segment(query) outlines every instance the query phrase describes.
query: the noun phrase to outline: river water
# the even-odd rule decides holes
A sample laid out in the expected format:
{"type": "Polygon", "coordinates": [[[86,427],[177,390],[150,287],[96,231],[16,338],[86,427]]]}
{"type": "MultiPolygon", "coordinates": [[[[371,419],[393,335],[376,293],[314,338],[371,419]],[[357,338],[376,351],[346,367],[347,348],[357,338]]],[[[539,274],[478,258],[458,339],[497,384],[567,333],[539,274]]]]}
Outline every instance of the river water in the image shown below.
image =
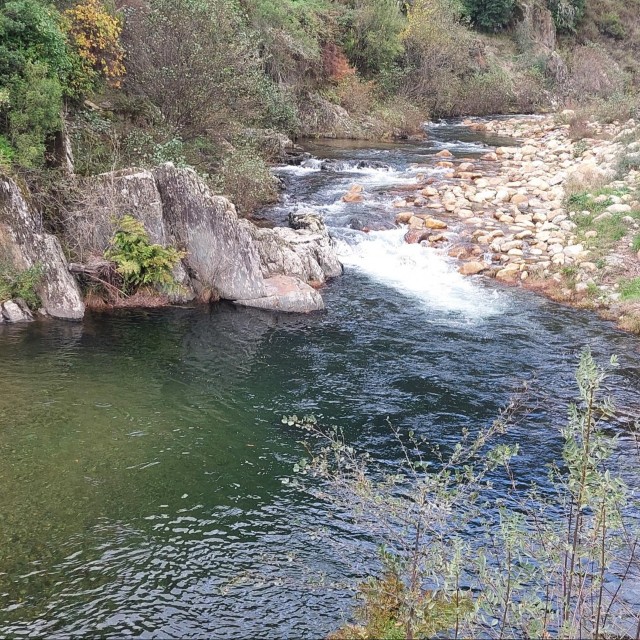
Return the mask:
{"type": "MultiPolygon", "coordinates": [[[[600,360],[617,353],[622,364],[608,385],[621,407],[637,412],[640,383],[640,341],[587,313],[565,308],[526,292],[459,276],[453,264],[433,250],[404,244],[398,229],[364,233],[351,227],[388,227],[393,215],[388,188],[413,182],[419,172],[437,171],[411,163],[433,164],[433,154],[445,146],[472,158],[499,141],[468,136],[459,126],[433,127],[429,143],[409,145],[309,145],[312,154],[344,163],[324,172],[317,161],[277,170],[288,185],[284,203],[264,214],[280,221],[293,206],[310,207],[321,213],[336,235],[346,267],[345,275],[325,288],[326,314],[290,316],[219,305],[208,307],[90,314],[83,324],[51,323],[0,327],[0,629],[1,635],[85,635],[164,637],[322,637],[348,617],[353,603],[353,583],[375,569],[375,546],[349,527],[348,520],[286,482],[300,453],[297,434],[279,422],[283,413],[312,413],[345,428],[351,441],[393,464],[387,418],[402,429],[411,428],[446,447],[467,427],[487,426],[523,380],[535,380],[539,406],[511,435],[523,447],[514,469],[523,480],[542,480],[545,464],[558,456],[565,403],[574,396],[573,375],[580,350],[588,344],[600,360]],[[369,197],[363,205],[345,205],[339,198],[353,183],[363,184],[369,197]],[[361,159],[385,162],[391,170],[354,168],[361,159]]],[[[613,425],[621,435],[619,461],[623,472],[632,482],[638,473],[626,451],[625,424],[613,425]]]]}

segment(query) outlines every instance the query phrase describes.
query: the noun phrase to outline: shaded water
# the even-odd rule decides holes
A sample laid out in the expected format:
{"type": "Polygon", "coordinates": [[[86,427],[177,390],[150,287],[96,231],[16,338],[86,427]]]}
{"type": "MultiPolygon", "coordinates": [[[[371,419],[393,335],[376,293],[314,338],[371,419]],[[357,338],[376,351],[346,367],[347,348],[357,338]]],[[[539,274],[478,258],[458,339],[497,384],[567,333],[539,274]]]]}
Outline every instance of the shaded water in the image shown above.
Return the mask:
{"type": "MultiPolygon", "coordinates": [[[[322,212],[339,237],[348,271],[324,291],[328,313],[298,318],[220,305],[210,308],[134,311],[89,316],[83,324],[44,323],[0,328],[0,622],[3,635],[90,634],[166,637],[320,637],[339,625],[352,606],[351,581],[373,569],[374,549],[338,514],[284,483],[299,452],[296,434],[279,423],[283,413],[312,412],[345,427],[352,440],[393,462],[386,419],[446,444],[454,442],[462,428],[488,424],[522,379],[537,378],[543,401],[529,421],[512,434],[523,446],[516,470],[523,479],[539,479],[544,464],[557,456],[564,403],[573,396],[573,373],[580,349],[588,343],[599,358],[619,353],[622,365],[610,385],[620,405],[637,410],[640,381],[640,341],[587,314],[567,309],[518,290],[508,290],[459,277],[452,265],[429,250],[404,246],[396,230],[365,234],[347,228],[353,215],[380,220],[390,216],[383,191],[391,184],[413,179],[410,164],[448,143],[470,154],[481,151],[477,140],[454,142],[460,131],[443,127],[432,145],[313,149],[316,154],[354,159],[383,157],[393,170],[321,172],[314,168],[282,169],[290,185],[288,208],[298,201],[322,212]],[[363,182],[373,198],[351,210],[336,201],[353,181],[363,182]]],[[[635,474],[623,452],[619,460],[631,478],[635,474]]],[[[287,210],[275,208],[269,215],[280,218],[287,210]]]]}

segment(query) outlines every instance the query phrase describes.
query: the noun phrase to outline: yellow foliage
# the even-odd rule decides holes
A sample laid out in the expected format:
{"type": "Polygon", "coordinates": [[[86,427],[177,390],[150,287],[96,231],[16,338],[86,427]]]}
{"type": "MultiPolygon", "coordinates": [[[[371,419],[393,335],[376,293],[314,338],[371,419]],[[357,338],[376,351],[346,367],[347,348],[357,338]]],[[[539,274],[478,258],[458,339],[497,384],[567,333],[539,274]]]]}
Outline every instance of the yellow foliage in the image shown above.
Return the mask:
{"type": "Polygon", "coordinates": [[[113,86],[119,86],[121,77],[125,74],[124,53],[120,40],[122,29],[122,23],[120,18],[109,13],[100,0],[82,0],[77,5],[65,11],[64,15],[70,40],[89,75],[99,74],[106,78],[113,86]]]}

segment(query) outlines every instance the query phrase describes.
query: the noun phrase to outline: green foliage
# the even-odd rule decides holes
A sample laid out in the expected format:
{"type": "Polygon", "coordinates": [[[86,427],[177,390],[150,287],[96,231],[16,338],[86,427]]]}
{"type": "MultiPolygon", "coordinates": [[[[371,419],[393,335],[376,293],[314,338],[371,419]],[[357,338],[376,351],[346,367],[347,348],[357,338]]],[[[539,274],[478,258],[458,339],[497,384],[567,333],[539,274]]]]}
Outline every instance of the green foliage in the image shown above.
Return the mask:
{"type": "Polygon", "coordinates": [[[618,14],[614,12],[610,12],[601,17],[597,23],[598,28],[601,33],[616,40],[623,40],[627,34],[625,27],[618,14]]]}
{"type": "Polygon", "coordinates": [[[635,253],[640,251],[640,234],[636,234],[633,239],[632,242],[632,249],[635,253]]]}
{"type": "Polygon", "coordinates": [[[15,158],[18,164],[26,167],[37,166],[43,162],[47,143],[50,138],[61,126],[60,113],[62,105],[63,90],[59,80],[49,74],[47,66],[43,63],[27,62],[22,76],[14,76],[10,85],[11,105],[8,116],[8,132],[15,151],[15,158]]]}
{"type": "Polygon", "coordinates": [[[625,280],[620,283],[620,287],[621,299],[627,301],[633,301],[640,300],[640,278],[635,278],[633,279],[625,280]]]}
{"type": "Polygon", "coordinates": [[[40,304],[40,299],[35,290],[41,282],[44,271],[42,265],[38,264],[26,269],[20,270],[7,263],[0,263],[0,302],[12,299],[21,298],[33,310],[37,309],[40,304]]]}
{"type": "Polygon", "coordinates": [[[514,0],[463,0],[465,11],[472,23],[482,29],[493,31],[501,30],[512,21],[516,4],[514,0]]]}
{"type": "Polygon", "coordinates": [[[105,254],[106,258],[116,263],[117,269],[123,280],[123,289],[126,294],[132,293],[142,285],[174,285],[172,270],[186,254],[172,247],[164,247],[150,242],[149,237],[142,223],[128,215],[118,221],[118,227],[105,254]]]}
{"type": "Polygon", "coordinates": [[[584,16],[586,5],[586,0],[548,0],[548,6],[552,13],[556,27],[560,32],[573,32],[584,16]]]}
{"type": "Polygon", "coordinates": [[[396,70],[404,49],[402,38],[402,32],[405,26],[405,19],[396,0],[351,0],[340,20],[343,47],[351,63],[366,77],[372,77],[382,74],[388,75],[396,70]]]}
{"type": "MultiPolygon", "coordinates": [[[[515,400],[493,425],[472,436],[466,431],[448,456],[411,431],[407,435],[392,427],[398,447],[393,470],[385,475],[367,453],[360,453],[346,443],[342,429],[322,427],[314,418],[284,417],[283,423],[296,425],[304,431],[307,456],[293,467],[298,476],[294,482],[353,515],[353,522],[380,547],[381,575],[360,586],[365,603],[359,612],[363,625],[338,631],[334,638],[361,637],[486,637],[604,638],[625,636],[640,625],[640,614],[632,603],[640,531],[637,520],[626,515],[630,497],[623,480],[611,470],[615,439],[605,434],[606,422],[614,416],[613,404],[601,391],[609,370],[597,366],[589,350],[583,351],[576,376],[579,400],[569,406],[568,419],[562,430],[562,460],[549,468],[550,491],[543,493],[534,486],[526,488],[519,483],[513,462],[519,453],[519,444],[494,442],[530,402],[515,400]],[[497,501],[494,485],[498,480],[505,495],[497,501]]],[[[613,357],[609,367],[618,365],[613,357]]]]}
{"type": "Polygon", "coordinates": [[[0,169],[5,169],[10,167],[15,156],[15,151],[5,136],[0,135],[0,169]]]}
{"type": "Polygon", "coordinates": [[[217,189],[233,202],[241,215],[248,215],[253,211],[261,206],[276,201],[278,194],[275,180],[262,156],[251,145],[236,147],[229,155],[224,158],[219,175],[217,189]]]}

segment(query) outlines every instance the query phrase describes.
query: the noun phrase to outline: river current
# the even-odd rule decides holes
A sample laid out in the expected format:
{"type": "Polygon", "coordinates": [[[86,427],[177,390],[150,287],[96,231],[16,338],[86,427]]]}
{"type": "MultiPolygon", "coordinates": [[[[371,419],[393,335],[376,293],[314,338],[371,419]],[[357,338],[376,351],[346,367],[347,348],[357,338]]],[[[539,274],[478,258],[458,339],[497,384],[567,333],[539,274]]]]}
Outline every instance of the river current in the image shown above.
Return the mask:
{"type": "MultiPolygon", "coordinates": [[[[402,230],[393,229],[390,187],[414,182],[418,173],[434,172],[434,154],[443,147],[471,158],[504,141],[483,139],[451,124],[431,128],[428,143],[366,145],[309,144],[313,157],[302,166],[276,169],[287,185],[283,202],[263,215],[282,222],[291,208],[308,207],[320,213],[335,234],[347,270],[323,291],[328,312],[306,316],[291,316],[220,305],[183,309],[131,310],[89,315],[82,324],[46,322],[0,328],[0,634],[14,636],[94,635],[159,637],[323,637],[349,617],[354,601],[353,584],[376,569],[375,545],[352,529],[347,518],[287,482],[300,452],[297,433],[279,422],[284,413],[310,413],[344,428],[350,440],[392,466],[394,462],[387,419],[402,429],[411,429],[446,447],[456,441],[463,429],[489,425],[523,380],[534,381],[537,409],[509,435],[522,446],[514,470],[523,481],[543,481],[544,465],[558,457],[566,404],[575,395],[573,377],[579,353],[588,344],[600,362],[617,353],[622,364],[607,384],[621,408],[637,413],[640,382],[640,340],[589,314],[563,307],[524,291],[460,276],[449,259],[431,249],[402,243],[402,230]],[[355,182],[368,192],[366,203],[348,205],[339,198],[355,182]],[[360,161],[384,162],[389,168],[356,168],[360,161]],[[331,171],[321,170],[321,158],[336,160],[331,171]],[[362,226],[387,229],[363,233],[362,226]]],[[[626,454],[625,424],[621,422],[618,462],[627,479],[637,483],[637,467],[626,454]]]]}

